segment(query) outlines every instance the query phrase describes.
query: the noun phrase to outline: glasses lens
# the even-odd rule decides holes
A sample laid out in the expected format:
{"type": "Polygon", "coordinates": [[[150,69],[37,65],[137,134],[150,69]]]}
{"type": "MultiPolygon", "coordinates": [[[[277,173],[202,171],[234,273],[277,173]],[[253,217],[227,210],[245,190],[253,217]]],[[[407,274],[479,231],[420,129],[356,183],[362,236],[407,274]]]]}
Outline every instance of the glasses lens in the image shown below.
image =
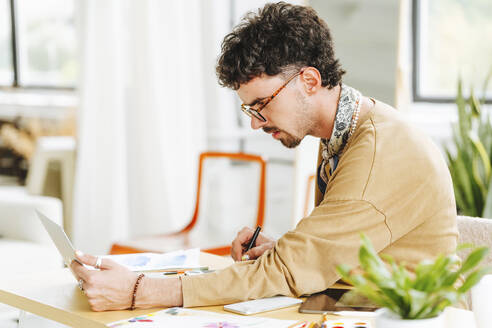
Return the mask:
{"type": "Polygon", "coordinates": [[[263,122],[266,120],[257,112],[255,111],[252,111],[253,116],[257,119],[263,122]]]}
{"type": "Polygon", "coordinates": [[[253,117],[263,122],[267,121],[261,116],[263,115],[260,114],[256,111],[250,108],[243,105],[242,104],[241,109],[242,111],[251,118],[253,118],[253,117]]]}
{"type": "Polygon", "coordinates": [[[252,114],[250,109],[246,107],[242,106],[241,107],[241,111],[250,117],[252,117],[253,114],[252,114]]]}

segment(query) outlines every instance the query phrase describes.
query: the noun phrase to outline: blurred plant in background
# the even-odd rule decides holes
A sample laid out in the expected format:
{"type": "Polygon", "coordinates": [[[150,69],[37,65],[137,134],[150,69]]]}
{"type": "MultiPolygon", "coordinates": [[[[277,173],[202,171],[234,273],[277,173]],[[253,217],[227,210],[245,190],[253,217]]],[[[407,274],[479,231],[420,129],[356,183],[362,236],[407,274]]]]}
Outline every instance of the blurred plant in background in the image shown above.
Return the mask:
{"type": "MultiPolygon", "coordinates": [[[[456,100],[458,115],[458,121],[453,127],[453,145],[445,148],[449,167],[453,182],[456,201],[459,214],[468,216],[492,218],[492,181],[491,177],[492,163],[492,126],[489,113],[481,108],[485,98],[481,102],[477,99],[472,88],[468,99],[464,98],[461,78],[458,83],[458,92],[456,100]]],[[[484,94],[492,73],[492,69],[483,88],[484,94]]]]}

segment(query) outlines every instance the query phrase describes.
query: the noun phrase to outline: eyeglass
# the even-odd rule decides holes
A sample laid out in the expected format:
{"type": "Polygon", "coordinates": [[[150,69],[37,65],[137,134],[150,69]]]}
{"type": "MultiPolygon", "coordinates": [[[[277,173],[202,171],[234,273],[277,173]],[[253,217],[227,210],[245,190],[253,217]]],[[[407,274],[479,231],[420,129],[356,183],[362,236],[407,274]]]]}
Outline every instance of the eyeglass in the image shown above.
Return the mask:
{"type": "Polygon", "coordinates": [[[288,83],[294,79],[297,75],[302,75],[303,71],[302,69],[301,71],[297,73],[292,76],[278,89],[269,97],[261,99],[255,101],[249,105],[245,104],[241,104],[241,110],[247,115],[252,118],[254,117],[263,122],[266,122],[266,119],[259,112],[264,109],[280,92],[282,90],[286,87],[288,83]],[[256,106],[259,105],[259,107],[255,109],[253,106],[256,106]]]}

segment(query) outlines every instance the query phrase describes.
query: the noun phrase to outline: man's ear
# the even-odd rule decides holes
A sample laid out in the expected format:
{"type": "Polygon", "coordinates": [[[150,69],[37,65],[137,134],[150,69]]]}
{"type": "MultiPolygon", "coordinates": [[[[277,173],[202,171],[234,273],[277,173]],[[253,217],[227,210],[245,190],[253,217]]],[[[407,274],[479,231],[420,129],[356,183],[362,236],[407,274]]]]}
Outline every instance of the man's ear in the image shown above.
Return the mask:
{"type": "Polygon", "coordinates": [[[318,89],[321,88],[322,84],[321,74],[320,73],[316,68],[312,67],[308,67],[306,68],[305,68],[302,75],[301,76],[301,80],[303,83],[305,91],[308,95],[311,95],[317,92],[318,89]]]}

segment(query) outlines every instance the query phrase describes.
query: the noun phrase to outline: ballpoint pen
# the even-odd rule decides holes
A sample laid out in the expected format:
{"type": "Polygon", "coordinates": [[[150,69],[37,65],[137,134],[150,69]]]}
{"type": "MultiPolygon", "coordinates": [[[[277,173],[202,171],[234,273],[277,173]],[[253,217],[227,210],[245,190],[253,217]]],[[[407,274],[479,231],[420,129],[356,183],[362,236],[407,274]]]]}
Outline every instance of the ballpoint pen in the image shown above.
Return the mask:
{"type": "MultiPolygon", "coordinates": [[[[262,227],[258,226],[255,231],[253,235],[245,252],[245,253],[249,251],[255,244],[257,238],[261,230],[261,228],[262,227]]],[[[249,260],[249,256],[246,254],[244,254],[241,259],[242,260],[249,260]]]]}

